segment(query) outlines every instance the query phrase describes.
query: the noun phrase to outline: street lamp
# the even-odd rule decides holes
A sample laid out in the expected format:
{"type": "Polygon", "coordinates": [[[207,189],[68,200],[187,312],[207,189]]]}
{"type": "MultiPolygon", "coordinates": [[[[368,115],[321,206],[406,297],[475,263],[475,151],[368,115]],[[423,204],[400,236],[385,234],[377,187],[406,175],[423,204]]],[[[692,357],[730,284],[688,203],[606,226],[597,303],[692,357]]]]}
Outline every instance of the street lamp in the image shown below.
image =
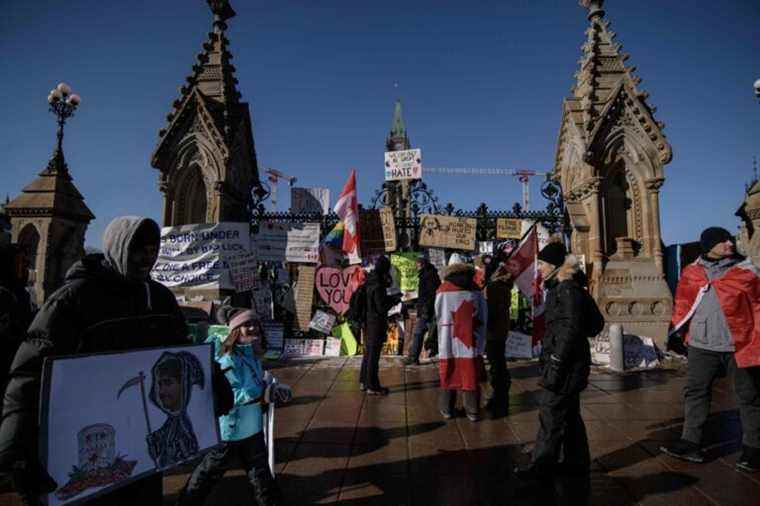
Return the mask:
{"type": "Polygon", "coordinates": [[[755,94],[758,99],[760,99],[760,79],[759,79],[754,82],[754,88],[755,94]]]}
{"type": "Polygon", "coordinates": [[[79,95],[72,93],[71,87],[65,83],[61,82],[48,94],[48,102],[50,105],[50,112],[56,115],[58,124],[57,137],[57,145],[54,157],[57,160],[63,161],[62,149],[63,131],[66,120],[73,115],[82,100],[79,95]]]}

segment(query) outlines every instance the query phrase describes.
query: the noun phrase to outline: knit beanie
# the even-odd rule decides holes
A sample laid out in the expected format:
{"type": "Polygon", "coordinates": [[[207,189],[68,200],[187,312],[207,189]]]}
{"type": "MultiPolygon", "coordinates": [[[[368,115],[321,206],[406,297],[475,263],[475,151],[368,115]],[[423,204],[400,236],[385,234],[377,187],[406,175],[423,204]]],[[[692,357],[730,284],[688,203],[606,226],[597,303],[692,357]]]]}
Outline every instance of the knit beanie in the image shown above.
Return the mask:
{"type": "Polygon", "coordinates": [[[222,306],[217,311],[216,315],[219,322],[228,326],[230,332],[236,328],[241,326],[248,321],[253,320],[258,320],[258,316],[253,310],[242,308],[227,306],[222,306]]]}
{"type": "Polygon", "coordinates": [[[713,249],[716,245],[724,242],[728,240],[733,240],[733,236],[726,229],[719,227],[709,227],[702,232],[700,238],[700,245],[702,253],[706,254],[713,249]]]}
{"type": "Polygon", "coordinates": [[[549,242],[538,254],[538,259],[540,260],[558,267],[564,263],[567,252],[565,246],[559,242],[549,242]]]}

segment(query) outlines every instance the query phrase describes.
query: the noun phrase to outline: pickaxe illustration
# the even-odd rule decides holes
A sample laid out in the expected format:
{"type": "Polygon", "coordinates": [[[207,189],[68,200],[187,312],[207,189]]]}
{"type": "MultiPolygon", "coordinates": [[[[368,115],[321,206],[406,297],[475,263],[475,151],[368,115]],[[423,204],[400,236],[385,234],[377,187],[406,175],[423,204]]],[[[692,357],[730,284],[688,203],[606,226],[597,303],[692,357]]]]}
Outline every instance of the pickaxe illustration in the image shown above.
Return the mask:
{"type": "MultiPolygon", "coordinates": [[[[141,370],[137,376],[127,381],[119,390],[117,394],[117,401],[120,396],[126,389],[139,384],[147,430],[148,436],[152,435],[152,431],[149,418],[144,384],[146,375],[141,370]]],[[[157,460],[153,458],[156,468],[159,467],[157,460]]]]}

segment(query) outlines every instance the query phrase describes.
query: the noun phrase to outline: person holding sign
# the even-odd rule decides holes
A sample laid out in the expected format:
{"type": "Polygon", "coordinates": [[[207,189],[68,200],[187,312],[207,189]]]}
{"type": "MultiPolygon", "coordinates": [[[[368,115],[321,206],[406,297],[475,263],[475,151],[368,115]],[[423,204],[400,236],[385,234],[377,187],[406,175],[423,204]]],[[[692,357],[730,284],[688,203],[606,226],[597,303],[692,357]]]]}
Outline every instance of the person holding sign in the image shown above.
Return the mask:
{"type": "Polygon", "coordinates": [[[242,463],[248,479],[254,502],[259,506],[274,506],[282,504],[281,494],[268,465],[267,446],[264,436],[264,406],[271,402],[288,402],[293,397],[289,386],[276,383],[270,374],[263,371],[261,360],[267,349],[266,337],[261,322],[253,310],[224,306],[216,313],[221,322],[228,322],[229,332],[224,338],[216,335],[210,336],[207,342],[214,343],[215,357],[233,388],[235,401],[231,411],[219,419],[220,432],[224,445],[207,453],[193,471],[179,497],[177,506],[201,506],[231,464],[237,459],[242,463]]]}

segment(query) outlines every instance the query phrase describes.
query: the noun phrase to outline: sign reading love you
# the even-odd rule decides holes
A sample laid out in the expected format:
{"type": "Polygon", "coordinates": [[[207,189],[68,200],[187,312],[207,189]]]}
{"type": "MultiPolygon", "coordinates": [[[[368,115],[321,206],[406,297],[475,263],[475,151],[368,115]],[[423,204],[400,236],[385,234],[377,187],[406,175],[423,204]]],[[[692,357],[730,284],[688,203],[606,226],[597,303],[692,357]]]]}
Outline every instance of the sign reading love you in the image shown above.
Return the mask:
{"type": "Polygon", "coordinates": [[[348,310],[350,298],[353,293],[360,285],[364,277],[364,273],[359,265],[354,265],[343,269],[328,267],[320,267],[316,272],[315,284],[321,299],[339,314],[344,314],[348,310]]]}

